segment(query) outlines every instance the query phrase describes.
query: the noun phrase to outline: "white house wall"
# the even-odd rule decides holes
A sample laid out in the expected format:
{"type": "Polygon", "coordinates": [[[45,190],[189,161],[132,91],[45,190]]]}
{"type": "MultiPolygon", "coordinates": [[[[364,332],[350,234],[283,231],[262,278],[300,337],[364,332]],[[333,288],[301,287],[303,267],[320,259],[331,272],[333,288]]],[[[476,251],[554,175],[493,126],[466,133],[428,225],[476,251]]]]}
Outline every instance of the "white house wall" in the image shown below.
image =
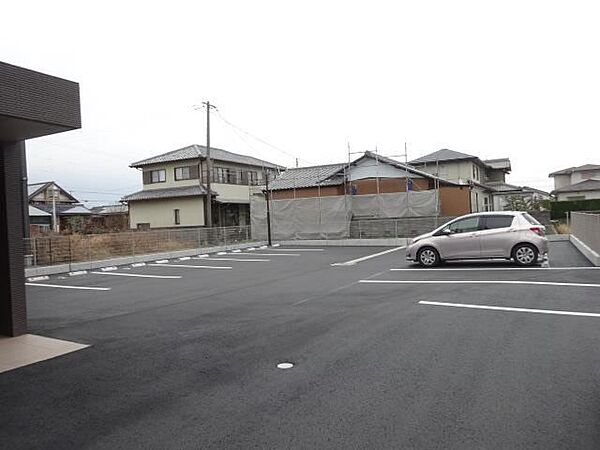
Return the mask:
{"type": "MultiPolygon", "coordinates": [[[[475,165],[472,161],[468,160],[466,161],[442,162],[439,163],[439,167],[437,167],[435,163],[429,163],[425,166],[419,166],[418,169],[428,173],[435,174],[439,172],[439,177],[454,182],[465,182],[469,179],[473,179],[473,166],[475,165]]],[[[480,178],[484,175],[484,170],[479,167],[480,178]]]]}
{"type": "Polygon", "coordinates": [[[154,200],[136,201],[129,202],[130,227],[135,229],[140,224],[149,223],[151,228],[165,228],[193,226],[202,226],[205,224],[204,219],[204,198],[194,197],[186,197],[182,198],[175,198],[154,200]],[[175,225],[175,209],[179,209],[180,225],[175,225]]]}
{"type": "Polygon", "coordinates": [[[600,199],[600,191],[582,191],[578,192],[558,193],[557,196],[557,201],[564,201],[571,200],[573,199],[568,197],[579,197],[584,196],[586,200],[593,199],[600,199]]]}
{"type": "MultiPolygon", "coordinates": [[[[377,163],[375,160],[369,159],[363,159],[355,165],[351,166],[347,173],[350,181],[354,181],[363,179],[380,178],[405,178],[407,174],[406,170],[381,162],[377,163]]],[[[409,173],[409,177],[413,179],[422,178],[422,176],[413,173],[409,173]]]]}

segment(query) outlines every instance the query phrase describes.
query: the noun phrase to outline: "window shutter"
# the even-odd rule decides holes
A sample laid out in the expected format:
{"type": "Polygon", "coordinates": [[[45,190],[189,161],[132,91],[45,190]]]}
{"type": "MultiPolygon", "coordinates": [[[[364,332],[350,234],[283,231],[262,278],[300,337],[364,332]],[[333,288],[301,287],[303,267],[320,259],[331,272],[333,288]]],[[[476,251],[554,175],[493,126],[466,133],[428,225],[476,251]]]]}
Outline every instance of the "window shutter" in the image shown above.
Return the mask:
{"type": "Polygon", "coordinates": [[[199,169],[198,165],[191,165],[193,166],[189,166],[189,169],[190,179],[198,179],[199,177],[199,169]]]}
{"type": "Polygon", "coordinates": [[[151,184],[151,171],[144,171],[143,174],[143,184],[151,184]]]}

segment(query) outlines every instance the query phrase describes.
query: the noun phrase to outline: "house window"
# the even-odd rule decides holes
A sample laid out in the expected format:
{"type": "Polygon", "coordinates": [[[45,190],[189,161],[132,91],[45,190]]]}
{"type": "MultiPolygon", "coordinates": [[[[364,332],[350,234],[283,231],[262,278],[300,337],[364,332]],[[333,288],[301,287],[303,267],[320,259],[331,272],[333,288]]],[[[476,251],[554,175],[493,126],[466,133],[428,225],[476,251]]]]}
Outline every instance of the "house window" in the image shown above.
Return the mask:
{"type": "Polygon", "coordinates": [[[257,172],[255,171],[250,171],[246,174],[248,175],[248,180],[249,184],[254,185],[258,184],[257,183],[258,178],[257,177],[257,172]]]}
{"type": "Polygon", "coordinates": [[[174,209],[174,223],[177,225],[181,224],[180,223],[180,210],[178,209],[174,209]]]}
{"type": "Polygon", "coordinates": [[[190,167],[178,167],[174,169],[175,180],[177,181],[182,180],[187,180],[191,178],[190,173],[190,167]]]}
{"type": "Polygon", "coordinates": [[[158,183],[165,182],[166,180],[166,170],[162,169],[160,170],[154,170],[150,172],[150,183],[158,183]]]}
{"type": "Polygon", "coordinates": [[[484,211],[490,211],[489,199],[488,197],[484,197],[484,211]]]}

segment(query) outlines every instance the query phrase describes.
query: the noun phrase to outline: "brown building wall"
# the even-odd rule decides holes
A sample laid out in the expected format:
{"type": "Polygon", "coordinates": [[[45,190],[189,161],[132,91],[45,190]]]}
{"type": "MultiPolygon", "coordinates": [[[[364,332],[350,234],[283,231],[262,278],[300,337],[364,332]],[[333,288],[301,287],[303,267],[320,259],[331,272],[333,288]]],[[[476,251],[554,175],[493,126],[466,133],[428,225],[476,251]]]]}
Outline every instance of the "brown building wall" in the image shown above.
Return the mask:
{"type": "Polygon", "coordinates": [[[272,199],[276,200],[285,199],[302,198],[319,197],[319,195],[322,197],[331,196],[344,195],[344,190],[343,186],[328,186],[324,187],[321,187],[319,193],[319,188],[315,187],[283,190],[272,191],[272,199]]]}
{"type": "MultiPolygon", "coordinates": [[[[403,178],[379,178],[379,193],[385,193],[406,192],[406,180],[403,178]]],[[[363,180],[358,180],[350,183],[350,185],[355,186],[357,195],[378,194],[377,179],[365,179],[363,180]]],[[[430,189],[430,184],[428,179],[413,179],[413,190],[416,191],[426,190],[430,189]]]]}
{"type": "Polygon", "coordinates": [[[441,216],[458,216],[471,213],[470,204],[470,189],[466,186],[462,187],[454,186],[446,186],[440,188],[440,194],[441,216]]]}

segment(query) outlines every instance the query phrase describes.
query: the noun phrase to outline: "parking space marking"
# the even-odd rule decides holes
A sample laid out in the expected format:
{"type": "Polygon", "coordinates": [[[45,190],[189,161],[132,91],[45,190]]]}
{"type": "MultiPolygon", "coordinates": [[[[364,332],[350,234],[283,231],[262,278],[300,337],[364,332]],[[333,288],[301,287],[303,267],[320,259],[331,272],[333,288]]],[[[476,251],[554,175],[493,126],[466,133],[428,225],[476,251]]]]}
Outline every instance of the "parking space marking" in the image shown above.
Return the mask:
{"type": "Polygon", "coordinates": [[[199,259],[211,261],[226,261],[247,262],[268,262],[272,260],[268,259],[264,259],[246,258],[241,258],[215,257],[211,257],[209,258],[197,258],[199,259]]]}
{"type": "Polygon", "coordinates": [[[509,307],[491,306],[468,304],[422,301],[418,301],[419,304],[437,306],[476,309],[501,311],[516,312],[522,312],[542,314],[591,317],[600,317],[600,313],[578,312],[574,311],[554,310],[537,309],[523,308],[509,307]]]}
{"type": "Polygon", "coordinates": [[[30,286],[46,287],[53,288],[69,289],[82,290],[89,290],[106,291],[111,290],[111,288],[95,287],[76,286],[64,285],[47,284],[39,283],[32,283],[26,282],[25,285],[30,286]]]}
{"type": "Polygon", "coordinates": [[[240,253],[235,255],[250,255],[257,256],[255,255],[264,256],[301,256],[300,254],[286,253],[259,253],[253,252],[255,253],[240,253]]]}
{"type": "Polygon", "coordinates": [[[331,266],[347,266],[354,265],[360,262],[374,258],[393,252],[407,248],[404,246],[400,246],[402,247],[397,247],[373,254],[352,260],[340,263],[332,263],[331,266]]]}
{"type": "Polygon", "coordinates": [[[492,268],[423,268],[391,268],[390,271],[400,271],[404,272],[419,271],[427,271],[433,273],[437,271],[523,271],[521,270],[530,271],[538,271],[561,270],[599,270],[600,267],[525,267],[507,267],[503,268],[497,267],[492,268]]]}
{"type": "Polygon", "coordinates": [[[359,283],[386,284],[503,284],[526,285],[555,286],[580,287],[600,288],[600,284],[582,283],[554,282],[528,281],[496,280],[360,280],[359,283]]]}
{"type": "Polygon", "coordinates": [[[271,251],[283,251],[281,252],[287,251],[306,252],[319,252],[326,251],[323,249],[307,249],[289,248],[272,248],[271,251]]]}
{"type": "Polygon", "coordinates": [[[138,274],[128,273],[108,272],[91,272],[89,273],[101,275],[118,276],[131,277],[146,278],[169,279],[179,279],[183,277],[176,275],[171,276],[163,275],[154,275],[138,274]]]}
{"type": "Polygon", "coordinates": [[[232,267],[226,266],[213,266],[197,265],[175,264],[147,264],[150,266],[165,267],[182,268],[205,269],[206,269],[228,270],[232,269],[232,267]]]}

